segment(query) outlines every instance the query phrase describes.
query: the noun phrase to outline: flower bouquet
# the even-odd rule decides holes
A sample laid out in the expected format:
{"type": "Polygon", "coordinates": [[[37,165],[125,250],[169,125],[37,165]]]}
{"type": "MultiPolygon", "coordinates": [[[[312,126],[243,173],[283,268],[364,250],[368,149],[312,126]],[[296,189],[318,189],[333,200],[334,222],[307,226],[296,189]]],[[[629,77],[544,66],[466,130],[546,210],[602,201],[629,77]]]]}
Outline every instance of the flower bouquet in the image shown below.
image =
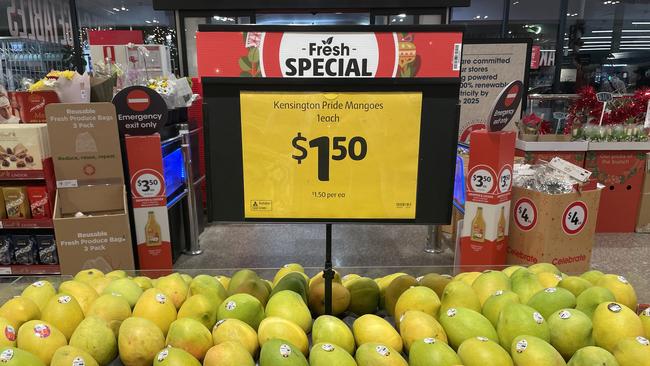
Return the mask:
{"type": "Polygon", "coordinates": [[[28,91],[32,92],[52,90],[56,92],[61,103],[86,103],[90,101],[90,76],[86,73],[80,76],[76,71],[66,70],[64,71],[52,70],[42,79],[28,86],[28,91]]]}
{"type": "Polygon", "coordinates": [[[538,139],[539,131],[542,120],[537,114],[533,113],[527,115],[522,118],[519,124],[519,138],[524,141],[537,141],[538,139]]]}
{"type": "Polygon", "coordinates": [[[93,74],[90,80],[91,88],[91,102],[111,102],[117,87],[118,80],[123,74],[121,67],[117,64],[113,63],[109,59],[105,62],[93,64],[93,74]]]}

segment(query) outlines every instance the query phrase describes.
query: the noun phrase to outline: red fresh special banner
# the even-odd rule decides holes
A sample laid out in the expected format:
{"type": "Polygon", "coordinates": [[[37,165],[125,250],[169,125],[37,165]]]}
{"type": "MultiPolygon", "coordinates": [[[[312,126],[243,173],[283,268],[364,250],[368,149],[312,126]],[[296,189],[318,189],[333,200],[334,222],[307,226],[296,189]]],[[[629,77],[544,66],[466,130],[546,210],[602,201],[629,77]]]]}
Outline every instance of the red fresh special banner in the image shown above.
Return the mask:
{"type": "Polygon", "coordinates": [[[326,32],[233,32],[197,32],[197,45],[198,71],[200,77],[296,77],[325,78],[351,77],[370,78],[436,78],[459,77],[462,46],[462,32],[326,32]]]}

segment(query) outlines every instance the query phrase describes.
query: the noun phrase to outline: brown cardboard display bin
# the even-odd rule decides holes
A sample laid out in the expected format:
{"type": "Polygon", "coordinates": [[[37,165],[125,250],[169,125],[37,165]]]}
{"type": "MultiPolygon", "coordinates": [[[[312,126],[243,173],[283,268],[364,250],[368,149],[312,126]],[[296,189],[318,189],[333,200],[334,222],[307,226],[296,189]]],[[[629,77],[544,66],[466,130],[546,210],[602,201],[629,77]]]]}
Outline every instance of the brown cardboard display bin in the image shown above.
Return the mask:
{"type": "Polygon", "coordinates": [[[508,248],[507,263],[530,265],[542,262],[548,262],[555,265],[564,272],[571,274],[589,271],[601,192],[600,188],[565,194],[552,195],[519,187],[513,187],[512,206],[512,213],[510,217],[510,239],[508,248]]]}
{"type": "Polygon", "coordinates": [[[84,104],[52,104],[45,106],[54,167],[58,188],[55,201],[53,221],[62,275],[72,275],[83,269],[94,268],[104,271],[118,269],[131,270],[135,268],[128,208],[126,196],[115,108],[111,103],[88,103],[84,104]]]}
{"type": "Polygon", "coordinates": [[[102,185],[73,188],[62,188],[57,191],[55,204],[54,223],[58,250],[62,274],[74,274],[83,269],[94,268],[104,271],[110,271],[114,269],[134,269],[133,256],[126,193],[123,186],[115,185],[102,185]],[[79,218],[74,215],[81,211],[85,216],[79,218]]]}

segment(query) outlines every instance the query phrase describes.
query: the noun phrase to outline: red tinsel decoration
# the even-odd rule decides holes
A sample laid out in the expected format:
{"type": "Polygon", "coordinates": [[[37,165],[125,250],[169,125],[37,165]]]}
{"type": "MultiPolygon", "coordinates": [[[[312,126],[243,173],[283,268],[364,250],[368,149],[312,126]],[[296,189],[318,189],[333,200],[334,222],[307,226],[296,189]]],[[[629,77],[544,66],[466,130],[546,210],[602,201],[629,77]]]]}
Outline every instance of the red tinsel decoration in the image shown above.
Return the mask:
{"type": "MultiPolygon", "coordinates": [[[[633,97],[619,98],[607,104],[609,110],[603,117],[603,125],[630,123],[640,123],[644,121],[650,95],[650,88],[638,89],[633,97]]],[[[592,87],[584,87],[579,92],[580,97],[573,102],[568,110],[569,116],[567,122],[567,128],[571,126],[575,123],[583,124],[589,122],[597,124],[601,115],[603,104],[596,99],[596,90],[592,87]]]]}
{"type": "Polygon", "coordinates": [[[571,104],[568,111],[569,114],[567,122],[572,125],[575,123],[584,124],[588,122],[592,117],[599,118],[602,108],[602,103],[598,102],[596,95],[596,90],[590,86],[579,89],[578,93],[580,97],[571,104]]]}
{"type": "Polygon", "coordinates": [[[539,129],[539,133],[540,135],[553,134],[551,122],[547,120],[543,120],[540,125],[539,129]]]}

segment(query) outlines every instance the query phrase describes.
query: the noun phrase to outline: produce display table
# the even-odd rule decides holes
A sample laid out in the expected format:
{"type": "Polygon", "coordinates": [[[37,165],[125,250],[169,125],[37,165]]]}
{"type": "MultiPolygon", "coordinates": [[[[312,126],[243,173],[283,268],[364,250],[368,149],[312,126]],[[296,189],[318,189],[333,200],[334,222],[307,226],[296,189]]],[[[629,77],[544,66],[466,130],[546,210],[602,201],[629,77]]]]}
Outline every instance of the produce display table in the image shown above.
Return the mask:
{"type": "Polygon", "coordinates": [[[520,140],[516,140],[516,150],[515,155],[519,157],[524,157],[526,163],[532,164],[540,160],[549,161],[554,157],[559,157],[576,165],[583,167],[585,159],[585,154],[588,148],[589,143],[585,141],[557,142],[531,142],[520,140]]]}
{"type": "Polygon", "coordinates": [[[650,142],[590,142],[586,156],[585,169],[592,171],[593,177],[606,186],[602,193],[596,232],[634,232],[636,225],[645,174],[646,154],[650,149],[650,142]]]}
{"type": "MultiPolygon", "coordinates": [[[[295,342],[291,345],[296,352],[299,348],[305,355],[308,351],[312,355],[319,352],[320,348],[314,348],[315,339],[319,337],[325,337],[325,340],[319,341],[328,344],[334,344],[333,337],[342,335],[341,341],[346,343],[337,344],[334,347],[342,348],[347,345],[350,346],[349,340],[353,338],[351,347],[354,349],[354,343],[357,343],[357,359],[359,356],[359,352],[363,352],[361,358],[365,359],[364,365],[374,365],[374,363],[369,363],[366,356],[374,354],[376,348],[372,344],[369,348],[367,342],[376,342],[381,345],[378,352],[382,350],[387,350],[395,354],[394,358],[402,358],[406,359],[410,356],[419,357],[425,357],[435,352],[441,352],[441,350],[427,350],[423,348],[419,351],[415,350],[416,343],[421,343],[423,340],[417,340],[420,336],[416,329],[412,326],[416,325],[427,327],[424,323],[428,318],[432,319],[429,312],[438,311],[433,308],[422,308],[422,310],[410,312],[406,310],[418,310],[425,299],[430,300],[434,303],[438,302],[444,290],[445,296],[449,297],[450,305],[461,299],[472,298],[476,304],[468,303],[467,307],[461,306],[452,306],[439,316],[442,329],[432,328],[431,331],[444,334],[449,343],[454,349],[449,348],[445,345],[449,355],[457,355],[461,357],[471,356],[474,348],[467,348],[463,351],[462,343],[471,341],[466,336],[457,332],[458,324],[465,325],[460,329],[467,329],[476,334],[495,334],[490,338],[492,342],[505,342],[510,343],[510,340],[504,337],[511,337],[507,334],[497,336],[493,327],[500,327],[501,320],[492,319],[489,315],[483,316],[474,314],[470,309],[474,307],[481,307],[479,300],[480,296],[487,296],[486,303],[493,297],[498,295],[489,295],[491,289],[509,287],[513,277],[512,276],[519,267],[489,266],[471,266],[471,268],[477,272],[465,272],[468,267],[448,266],[421,266],[417,267],[360,267],[336,268],[341,276],[353,274],[363,276],[368,278],[362,278],[350,276],[346,277],[342,277],[343,283],[341,287],[345,286],[348,290],[342,290],[349,293],[351,297],[358,299],[367,299],[374,293],[374,304],[379,304],[379,294],[380,288],[384,288],[384,302],[379,309],[368,308],[368,303],[364,302],[355,304],[354,311],[351,303],[347,310],[340,309],[337,314],[340,321],[334,317],[330,317],[326,321],[323,317],[321,321],[327,324],[318,326],[314,323],[309,323],[310,330],[303,330],[308,325],[302,325],[301,318],[294,316],[294,312],[290,313],[276,312],[276,310],[282,310],[282,306],[291,306],[295,308],[297,312],[309,315],[315,311],[312,305],[319,306],[311,301],[312,293],[318,283],[310,285],[309,296],[309,310],[307,304],[303,303],[300,295],[304,287],[286,288],[290,291],[280,291],[271,296],[269,301],[265,306],[265,310],[260,304],[258,311],[267,312],[266,319],[260,323],[259,328],[256,333],[251,329],[253,335],[262,337],[259,339],[264,339],[266,333],[270,338],[266,338],[269,344],[273,343],[272,338],[283,338],[282,342],[276,340],[277,344],[269,346],[271,350],[277,347],[281,350],[285,347],[290,347],[285,345],[279,346],[283,342],[295,342]],[[268,320],[275,323],[280,332],[287,330],[285,333],[280,333],[272,325],[268,328],[264,329],[264,322],[268,320]],[[360,345],[358,340],[354,341],[357,337],[369,337],[376,340],[367,339],[360,343],[365,343],[365,349],[361,350],[364,346],[360,345]],[[464,293],[460,293],[452,289],[448,291],[444,288],[450,286],[457,288],[463,288],[464,293]],[[452,275],[457,274],[453,282],[451,277],[442,277],[436,274],[445,274],[452,275]],[[367,292],[369,283],[377,287],[375,291],[367,292]],[[369,316],[361,317],[360,314],[374,313],[378,316],[369,316]],[[469,285],[477,282],[485,283],[485,286],[481,286],[469,285]],[[395,313],[395,318],[386,314],[391,312],[389,306],[395,313]],[[411,343],[411,347],[407,357],[406,351],[411,343]],[[295,302],[285,302],[292,298],[295,298],[295,302]],[[476,318],[476,322],[468,322],[471,318],[476,318]],[[268,311],[270,311],[278,315],[268,315],[268,311]],[[286,300],[276,300],[283,297],[286,300]],[[275,300],[275,305],[270,303],[275,300]],[[402,314],[399,318],[396,314],[402,314]],[[288,336],[284,341],[284,335],[288,336]],[[498,322],[496,325],[490,323],[498,322]],[[503,273],[498,272],[503,269],[503,273]],[[509,280],[506,276],[510,275],[509,280]],[[486,271],[490,269],[495,271],[486,271]],[[369,331],[364,333],[365,329],[369,331]],[[331,331],[337,333],[328,333],[331,331]],[[462,320],[462,324],[458,322],[462,320]]],[[[635,291],[632,286],[636,287],[636,297],[640,302],[647,301],[647,288],[644,273],[633,271],[629,276],[625,273],[626,277],[621,277],[620,273],[614,274],[608,274],[605,282],[601,281],[600,278],[605,279],[605,274],[590,273],[590,277],[577,278],[579,277],[566,278],[567,282],[565,286],[557,276],[560,274],[559,269],[547,263],[545,264],[538,264],[535,268],[531,267],[528,273],[528,277],[536,278],[540,281],[538,285],[541,289],[542,280],[550,286],[554,286],[555,291],[550,292],[543,289],[538,291],[535,296],[530,295],[532,300],[540,296],[545,297],[554,296],[546,294],[562,291],[571,296],[570,292],[578,291],[575,287],[576,281],[581,282],[586,282],[590,288],[589,282],[596,280],[601,285],[607,288],[616,289],[616,296],[620,296],[623,300],[631,291],[635,291]],[[625,285],[624,289],[619,287],[625,285]],[[549,274],[544,276],[544,272],[549,274]],[[595,278],[592,276],[600,276],[595,278]]],[[[250,281],[262,281],[262,279],[276,279],[275,286],[282,288],[289,283],[297,283],[303,280],[306,284],[307,279],[302,279],[304,275],[312,278],[312,281],[318,281],[319,268],[305,268],[303,274],[292,273],[287,271],[297,270],[291,269],[287,270],[288,267],[284,267],[278,270],[269,268],[261,269],[253,269],[253,271],[237,271],[233,269],[227,270],[179,270],[187,275],[196,276],[201,273],[203,278],[195,277],[192,279],[183,278],[176,272],[174,281],[191,281],[195,285],[194,290],[200,293],[198,296],[209,297],[212,289],[218,292],[216,285],[208,285],[209,281],[213,275],[233,276],[227,279],[230,287],[232,284],[231,280],[241,282],[244,276],[250,279],[250,281]],[[278,273],[283,270],[285,273],[278,273]]],[[[129,330],[120,329],[120,338],[123,332],[128,333],[127,337],[131,336],[141,337],[143,333],[137,333],[142,331],[146,328],[160,334],[161,341],[151,340],[157,345],[154,347],[149,347],[146,343],[138,344],[148,356],[154,354],[160,355],[158,349],[163,349],[165,344],[174,344],[174,342],[181,342],[175,344],[173,348],[184,350],[188,357],[192,357],[186,352],[199,352],[199,354],[204,355],[207,347],[212,347],[213,341],[211,336],[206,348],[205,339],[197,338],[188,333],[176,333],[172,337],[172,341],[168,339],[162,342],[163,333],[155,328],[159,325],[153,323],[148,316],[142,315],[134,315],[134,317],[145,318],[139,320],[136,327],[131,326],[129,330]],[[182,343],[191,339],[198,341],[194,343],[182,343]]],[[[0,299],[3,303],[14,295],[20,294],[27,286],[30,291],[29,294],[22,295],[32,299],[36,296],[35,289],[50,286],[50,284],[44,283],[35,283],[34,280],[48,280],[52,285],[54,290],[60,286],[62,282],[70,280],[71,276],[49,276],[40,278],[30,277],[15,277],[11,278],[7,277],[0,279],[0,299]]],[[[253,298],[247,293],[240,293],[237,295],[231,296],[225,299],[218,309],[218,314],[223,311],[232,311],[236,309],[236,301],[240,301],[245,297],[253,298]]],[[[123,286],[127,282],[122,282],[120,286],[107,287],[104,291],[115,291],[126,299],[130,298],[132,293],[123,286]]],[[[208,332],[211,326],[205,326],[209,329],[203,329],[203,324],[201,320],[194,319],[188,320],[177,320],[175,321],[191,324],[198,328],[192,328],[202,333],[208,332]]],[[[235,337],[242,340],[240,349],[235,351],[248,355],[248,350],[244,347],[249,344],[244,337],[245,333],[234,333],[227,338],[235,337]]],[[[141,301],[155,301],[156,303],[165,304],[166,298],[161,294],[162,298],[156,297],[156,300],[146,300],[146,293],[139,296],[135,305],[136,311],[141,301]]],[[[157,285],[162,289],[156,291],[164,291],[163,287],[169,291],[173,288],[177,288],[177,282],[174,285],[168,278],[164,284],[160,282],[166,279],[160,279],[157,285]]],[[[637,309],[637,302],[620,300],[620,306],[628,306],[627,312],[631,312],[637,309]]],[[[516,353],[505,351],[500,348],[494,343],[502,357],[515,359],[520,356],[516,353]]],[[[251,319],[244,313],[233,313],[235,319],[242,319],[238,323],[246,322],[250,324],[251,319]]],[[[113,360],[103,363],[111,366],[123,366],[119,356],[113,360]]],[[[134,276],[151,274],[151,272],[134,272],[130,271],[127,273],[121,273],[122,276],[129,275],[134,276]]],[[[97,329],[98,332],[105,332],[112,333],[108,325],[100,322],[99,324],[104,324],[97,329]]],[[[609,345],[608,339],[602,337],[598,338],[595,335],[595,341],[600,342],[601,346],[609,345]]],[[[548,341],[555,347],[565,343],[557,339],[548,341]]],[[[540,314],[535,313],[532,321],[544,321],[540,314]]],[[[35,348],[26,342],[24,350],[27,349],[31,352],[35,352],[35,348]]],[[[541,304],[537,304],[535,310],[543,311],[547,308],[541,304]]],[[[563,351],[567,353],[566,358],[576,354],[576,350],[563,351]]],[[[131,281],[123,278],[119,280],[115,279],[109,281],[112,285],[117,283],[112,281],[131,281]]],[[[549,315],[555,312],[554,310],[543,316],[547,319],[557,315],[549,315]]],[[[119,343],[128,350],[130,342],[119,343]]],[[[217,316],[223,319],[230,319],[225,313],[217,316]]],[[[520,289],[520,296],[526,295],[526,291],[520,289]]],[[[238,303],[245,307],[248,300],[238,303]]],[[[233,329],[242,329],[246,332],[245,328],[235,325],[231,325],[238,327],[233,329]]],[[[24,331],[25,337],[35,337],[24,331]]],[[[514,312],[507,314],[512,317],[517,316],[514,312]]],[[[561,323],[556,323],[552,326],[562,327],[561,323]]],[[[647,305],[641,304],[638,309],[643,309],[647,305]]],[[[602,323],[599,324],[595,323],[594,328],[598,326],[602,327],[602,323]]],[[[518,275],[519,279],[525,277],[525,275],[518,275]]],[[[489,338],[486,338],[480,342],[487,342],[489,338]]],[[[129,319],[128,318],[122,324],[123,327],[129,319]]],[[[568,271],[571,274],[576,275],[580,274],[568,271]]],[[[620,328],[612,331],[621,332],[620,328]]],[[[89,345],[81,346],[91,349],[89,345]]],[[[81,328],[77,328],[74,332],[80,331],[81,328]]],[[[108,347],[118,347],[115,344],[108,347]]],[[[168,335],[172,334],[171,327],[168,335]]],[[[93,352],[97,353],[97,349],[93,349],[93,352]]],[[[237,357],[236,353],[233,353],[233,357],[237,357]]],[[[257,324],[251,327],[258,328],[257,324]]],[[[444,301],[439,305],[444,306],[444,301]]],[[[32,325],[36,328],[37,330],[38,325],[32,325]]],[[[86,276],[85,281],[90,280],[86,276]]],[[[83,321],[79,326],[83,327],[83,321]]],[[[42,356],[50,352],[46,351],[42,356]]],[[[270,364],[278,365],[278,362],[270,364]]],[[[299,271],[304,270],[301,266],[299,271]]],[[[174,323],[170,326],[174,328],[174,323]]],[[[591,323],[589,330],[591,333],[591,323]]],[[[53,342],[57,341],[53,337],[53,342]]],[[[78,281],[84,281],[82,278],[78,281]]],[[[68,295],[59,295],[63,297],[68,295]]],[[[258,349],[259,345],[254,347],[258,349]]],[[[561,357],[559,353],[556,356],[561,357]]],[[[222,332],[221,335],[227,334],[222,332]]],[[[351,357],[346,353],[347,357],[351,357]]],[[[502,312],[501,317],[504,316],[502,312]]]]}

